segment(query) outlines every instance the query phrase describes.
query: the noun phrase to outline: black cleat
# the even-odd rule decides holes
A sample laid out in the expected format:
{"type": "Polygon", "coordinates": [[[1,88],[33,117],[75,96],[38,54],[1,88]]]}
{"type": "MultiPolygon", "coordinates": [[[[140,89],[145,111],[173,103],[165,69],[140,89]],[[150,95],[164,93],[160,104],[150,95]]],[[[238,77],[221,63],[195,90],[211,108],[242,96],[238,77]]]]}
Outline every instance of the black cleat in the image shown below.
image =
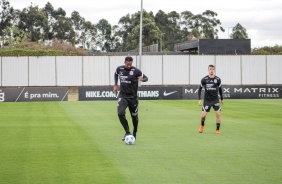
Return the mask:
{"type": "Polygon", "coordinates": [[[124,141],[126,136],[129,135],[131,135],[131,133],[127,133],[127,135],[126,133],[122,139],[122,141],[124,141]]]}
{"type": "Polygon", "coordinates": [[[133,135],[135,138],[136,141],[136,134],[133,134],[133,135]]]}

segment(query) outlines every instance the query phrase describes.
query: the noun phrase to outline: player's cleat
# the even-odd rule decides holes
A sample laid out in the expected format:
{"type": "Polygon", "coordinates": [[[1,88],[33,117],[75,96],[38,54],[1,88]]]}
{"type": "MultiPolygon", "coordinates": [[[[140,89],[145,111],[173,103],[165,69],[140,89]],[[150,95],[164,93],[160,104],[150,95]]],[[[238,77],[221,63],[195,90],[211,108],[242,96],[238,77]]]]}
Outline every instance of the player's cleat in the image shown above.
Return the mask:
{"type": "Polygon", "coordinates": [[[202,124],[199,129],[199,133],[202,133],[204,128],[204,126],[202,124]]]}
{"type": "Polygon", "coordinates": [[[136,141],[136,134],[133,134],[133,135],[135,138],[136,141]]]}
{"type": "Polygon", "coordinates": [[[126,136],[129,135],[131,135],[131,133],[128,133],[127,135],[126,133],[122,139],[122,141],[124,141],[126,136]]]}
{"type": "Polygon", "coordinates": [[[216,134],[220,134],[220,130],[216,130],[216,134]]]}

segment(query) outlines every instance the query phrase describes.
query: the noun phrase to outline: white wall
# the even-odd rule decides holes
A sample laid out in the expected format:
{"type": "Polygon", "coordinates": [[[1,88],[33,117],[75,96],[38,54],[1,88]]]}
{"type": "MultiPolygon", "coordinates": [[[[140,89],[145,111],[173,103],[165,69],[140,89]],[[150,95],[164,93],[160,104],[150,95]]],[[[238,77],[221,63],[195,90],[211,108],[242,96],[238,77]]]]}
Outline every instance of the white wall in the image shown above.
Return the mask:
{"type": "Polygon", "coordinates": [[[281,84],[282,78],[281,72],[282,68],[282,57],[280,56],[267,56],[266,61],[267,59],[267,84],[281,84]]]}
{"type": "MultiPolygon", "coordinates": [[[[223,85],[245,85],[260,84],[265,85],[278,84],[282,85],[282,76],[280,73],[282,66],[282,55],[272,56],[235,55],[229,56],[201,55],[144,55],[140,64],[139,60],[139,56],[133,56],[133,65],[141,69],[148,77],[150,80],[142,85],[198,85],[201,79],[208,74],[208,65],[212,64],[216,66],[216,75],[220,77],[223,85]]],[[[116,67],[124,64],[125,56],[60,56],[58,57],[1,57],[0,64],[0,77],[1,81],[0,86],[91,86],[101,86],[114,85],[114,74],[116,67]]]]}
{"type": "Polygon", "coordinates": [[[28,57],[3,57],[2,60],[2,86],[28,86],[28,57]]]}
{"type": "MultiPolygon", "coordinates": [[[[211,63],[211,65],[215,65],[215,56],[190,56],[190,74],[191,72],[190,79],[190,84],[195,85],[196,83],[196,85],[200,84],[201,80],[204,76],[208,75],[208,67],[211,63]]],[[[223,76],[218,76],[221,77],[223,76]]]]}
{"type": "Polygon", "coordinates": [[[242,84],[266,84],[266,56],[242,56],[242,84]]]}
{"type": "Polygon", "coordinates": [[[146,82],[146,85],[158,85],[162,84],[163,80],[163,71],[162,67],[163,65],[162,60],[162,56],[154,56],[149,55],[145,56],[142,56],[142,60],[141,69],[144,74],[149,78],[148,82],[146,82]]]}
{"type": "Polygon", "coordinates": [[[58,56],[60,57],[56,57],[56,66],[57,82],[57,86],[82,86],[82,56],[67,56],[69,57],[62,56],[58,56]]]}
{"type": "Polygon", "coordinates": [[[163,57],[163,84],[166,85],[181,85],[187,83],[189,83],[190,79],[190,57],[184,56],[169,56],[169,55],[163,57]],[[178,66],[180,67],[175,67],[178,66]]]}
{"type": "Polygon", "coordinates": [[[216,69],[216,75],[218,75],[221,79],[223,84],[225,84],[227,83],[231,85],[240,85],[241,83],[242,72],[241,71],[241,56],[231,56],[233,57],[227,56],[216,56],[216,65],[215,63],[216,69]]]}
{"type": "Polygon", "coordinates": [[[56,74],[55,57],[29,57],[29,86],[56,86],[56,74]]]}
{"type": "Polygon", "coordinates": [[[106,71],[109,71],[110,62],[108,57],[98,56],[97,57],[87,56],[88,57],[83,57],[83,63],[82,61],[83,67],[83,85],[86,86],[96,85],[97,86],[102,86],[106,84],[108,85],[110,81],[110,79],[109,72],[106,71]],[[105,72],[100,72],[103,71],[105,72]]]}

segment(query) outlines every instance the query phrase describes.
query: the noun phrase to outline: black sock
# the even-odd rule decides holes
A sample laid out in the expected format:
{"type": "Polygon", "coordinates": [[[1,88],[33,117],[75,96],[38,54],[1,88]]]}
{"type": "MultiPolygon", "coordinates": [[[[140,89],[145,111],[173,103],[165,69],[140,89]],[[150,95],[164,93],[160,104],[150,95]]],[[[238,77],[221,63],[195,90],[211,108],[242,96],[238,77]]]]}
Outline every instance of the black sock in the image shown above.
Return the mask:
{"type": "Polygon", "coordinates": [[[219,130],[220,128],[220,123],[216,123],[216,130],[219,130]]]}
{"type": "Polygon", "coordinates": [[[204,126],[204,121],[201,121],[201,125],[204,126]]]}

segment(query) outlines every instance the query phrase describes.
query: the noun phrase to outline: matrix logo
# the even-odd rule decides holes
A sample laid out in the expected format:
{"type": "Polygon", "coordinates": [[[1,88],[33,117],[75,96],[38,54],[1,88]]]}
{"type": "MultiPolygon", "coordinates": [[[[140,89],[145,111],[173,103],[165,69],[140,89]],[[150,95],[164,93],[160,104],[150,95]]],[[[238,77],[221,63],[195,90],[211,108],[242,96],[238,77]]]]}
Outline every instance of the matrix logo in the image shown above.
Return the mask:
{"type": "Polygon", "coordinates": [[[1,89],[0,91],[0,102],[4,102],[5,100],[5,94],[1,89]]]}

